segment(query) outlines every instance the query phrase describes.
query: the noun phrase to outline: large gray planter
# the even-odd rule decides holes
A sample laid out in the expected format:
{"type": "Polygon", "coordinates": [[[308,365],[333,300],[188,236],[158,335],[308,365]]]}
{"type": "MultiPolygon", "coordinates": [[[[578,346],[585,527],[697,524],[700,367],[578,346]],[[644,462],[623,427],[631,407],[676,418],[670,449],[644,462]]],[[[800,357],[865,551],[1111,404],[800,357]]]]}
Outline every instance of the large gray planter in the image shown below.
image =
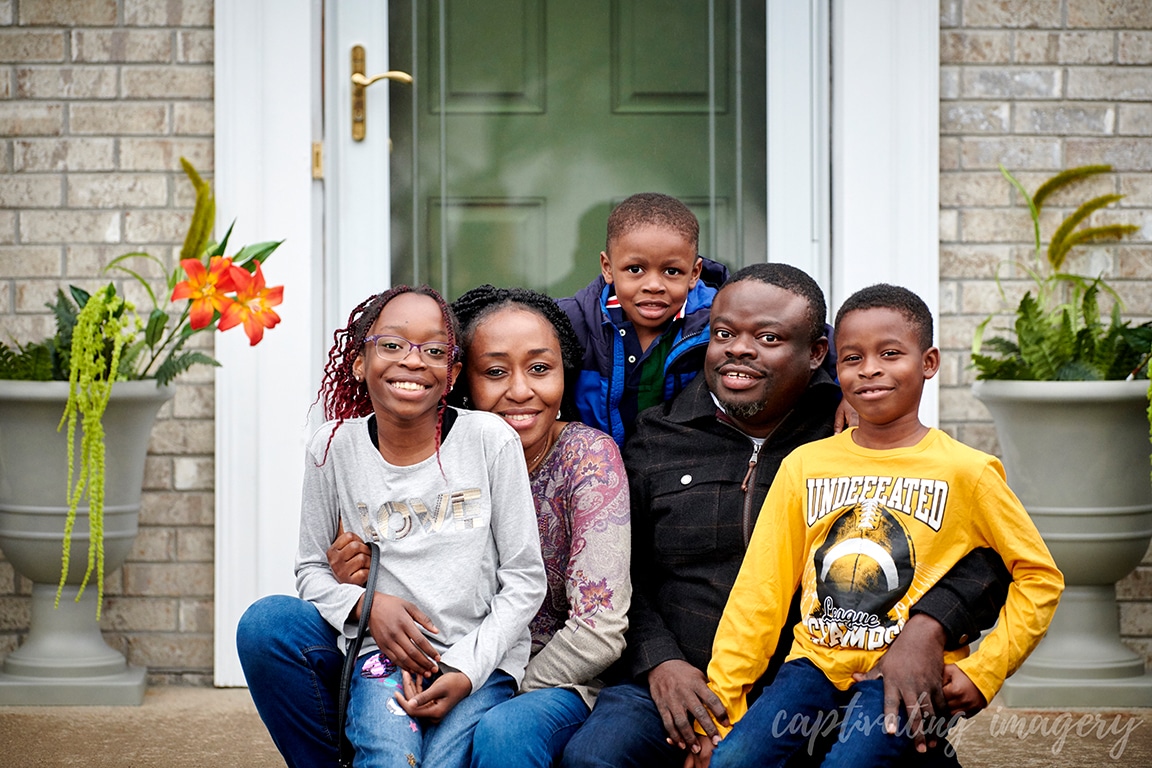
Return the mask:
{"type": "MultiPolygon", "coordinates": [[[[68,382],[0,381],[0,547],[17,572],[32,581],[30,632],[24,644],[5,658],[0,676],[0,705],[141,705],[146,685],[146,669],[128,665],[124,656],[104,642],[96,616],[96,587],[94,576],[79,603],[74,601],[86,567],[89,532],[86,505],[79,508],[72,539],[72,554],[67,583],[58,609],[53,607],[59,577],[67,501],[66,430],[57,431],[67,397],[68,382]]],[[[174,393],[173,387],[157,388],[155,381],[116,382],[104,419],[106,439],[105,568],[108,575],[121,566],[132,548],[137,533],[143,475],[150,432],[158,410],[174,393]]],[[[75,456],[79,457],[80,430],[78,426],[75,456]]]]}
{"type": "Polygon", "coordinates": [[[1008,706],[1152,707],[1152,676],[1145,673],[1143,659],[1120,642],[1115,585],[1140,563],[1152,539],[1152,485],[1149,460],[1148,381],[1058,382],[976,381],[972,393],[987,406],[995,422],[1009,484],[1020,499],[1042,535],[1066,581],[1066,589],[1048,634],[1025,664],[1005,685],[1000,695],[1008,706]]]}

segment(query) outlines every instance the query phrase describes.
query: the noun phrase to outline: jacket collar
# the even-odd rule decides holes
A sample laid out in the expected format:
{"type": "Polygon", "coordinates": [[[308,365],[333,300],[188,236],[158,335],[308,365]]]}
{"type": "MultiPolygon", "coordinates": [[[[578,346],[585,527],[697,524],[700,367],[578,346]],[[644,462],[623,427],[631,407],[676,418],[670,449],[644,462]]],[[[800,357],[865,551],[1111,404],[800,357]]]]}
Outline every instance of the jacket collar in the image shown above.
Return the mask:
{"type": "MultiPolygon", "coordinates": [[[[668,413],[669,420],[675,423],[686,424],[697,419],[715,419],[721,412],[717,407],[707,386],[706,377],[701,373],[672,401],[668,413]]],[[[794,412],[799,413],[804,420],[816,416],[822,416],[825,409],[830,420],[839,399],[840,388],[823,368],[819,368],[813,374],[805,391],[796,405],[794,412]]]]}

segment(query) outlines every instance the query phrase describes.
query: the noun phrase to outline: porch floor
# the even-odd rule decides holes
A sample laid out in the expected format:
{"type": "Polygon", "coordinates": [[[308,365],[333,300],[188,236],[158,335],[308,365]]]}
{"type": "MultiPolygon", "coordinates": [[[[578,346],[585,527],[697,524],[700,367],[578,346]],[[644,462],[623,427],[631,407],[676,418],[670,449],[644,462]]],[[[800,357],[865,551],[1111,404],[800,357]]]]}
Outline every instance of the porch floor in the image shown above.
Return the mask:
{"type": "MultiPolygon", "coordinates": [[[[284,765],[255,711],[247,690],[163,686],[149,689],[142,707],[0,707],[0,763],[9,768],[112,767],[204,768],[242,764],[254,768],[279,768],[284,765]]],[[[994,700],[986,711],[961,727],[955,739],[961,762],[969,768],[1025,768],[1047,766],[1152,766],[1152,709],[1101,710],[1081,709],[1072,711],[1007,709],[994,700]]]]}

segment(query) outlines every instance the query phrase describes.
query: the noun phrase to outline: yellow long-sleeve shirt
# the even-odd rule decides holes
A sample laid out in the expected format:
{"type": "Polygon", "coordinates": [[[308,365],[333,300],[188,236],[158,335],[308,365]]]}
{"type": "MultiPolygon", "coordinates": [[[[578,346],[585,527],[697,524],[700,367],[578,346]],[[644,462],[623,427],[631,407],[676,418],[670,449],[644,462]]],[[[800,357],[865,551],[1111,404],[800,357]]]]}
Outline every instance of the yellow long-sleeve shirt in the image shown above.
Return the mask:
{"type": "Polygon", "coordinates": [[[767,497],[716,634],[708,679],[735,724],[747,711],[747,693],[766,668],[796,587],[802,584],[801,613],[788,659],[809,658],[842,691],[852,684],[852,673],[868,671],[888,648],[908,618],[909,608],[969,551],[989,546],[1001,556],[1013,579],[997,625],[970,657],[947,653],[989,700],[1035,647],[1048,627],[1063,589],[1063,579],[1032,521],[1008,486],[999,460],[960,443],[933,428],[916,446],[885,450],[866,449],[853,443],[851,431],[801,447],[784,460],[767,497]]]}

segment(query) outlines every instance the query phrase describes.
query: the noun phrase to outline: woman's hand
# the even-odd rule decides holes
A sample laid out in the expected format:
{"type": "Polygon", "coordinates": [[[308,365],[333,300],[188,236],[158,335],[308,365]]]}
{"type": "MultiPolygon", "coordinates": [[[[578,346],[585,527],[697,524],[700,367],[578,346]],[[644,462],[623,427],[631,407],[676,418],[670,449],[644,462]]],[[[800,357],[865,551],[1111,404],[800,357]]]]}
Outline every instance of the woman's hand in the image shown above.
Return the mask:
{"type": "Polygon", "coordinates": [[[417,717],[432,723],[439,723],[457,703],[472,692],[472,683],[463,672],[448,672],[438,678],[424,690],[422,677],[413,678],[407,671],[402,671],[403,696],[398,690],[395,694],[397,701],[409,716],[417,717]]]}
{"type": "Polygon", "coordinates": [[[420,626],[434,634],[438,634],[438,630],[429,618],[412,603],[399,597],[378,592],[374,596],[369,619],[369,631],[384,655],[403,670],[417,676],[429,676],[438,670],[439,655],[420,630],[420,626]]]}
{"type": "Polygon", "coordinates": [[[371,552],[370,548],[357,534],[345,532],[341,520],[338,524],[337,538],[326,552],[327,558],[334,575],[340,583],[354,584],[360,586],[366,585],[369,572],[371,552]]]}

